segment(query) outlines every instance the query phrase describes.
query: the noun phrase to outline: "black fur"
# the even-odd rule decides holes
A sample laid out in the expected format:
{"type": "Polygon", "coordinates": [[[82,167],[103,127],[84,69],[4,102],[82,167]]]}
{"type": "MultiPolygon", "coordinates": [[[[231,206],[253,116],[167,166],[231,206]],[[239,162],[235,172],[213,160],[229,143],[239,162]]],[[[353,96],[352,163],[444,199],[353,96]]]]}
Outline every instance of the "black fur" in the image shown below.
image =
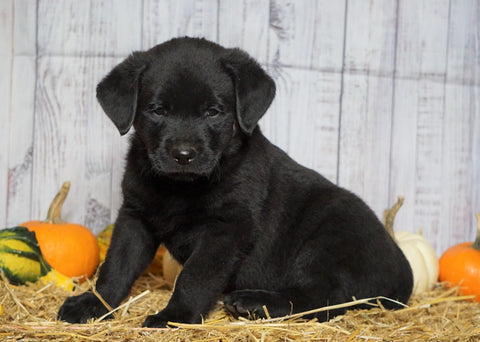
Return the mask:
{"type": "MultiPolygon", "coordinates": [[[[168,321],[199,323],[223,294],[226,309],[236,316],[265,315],[262,306],[266,305],[271,316],[279,316],[366,297],[383,296],[403,302],[408,301],[412,288],[412,273],[407,260],[373,213],[362,200],[316,173],[297,164],[262,135],[257,123],[269,106],[275,94],[274,82],[253,59],[239,49],[227,49],[202,39],[182,38],[169,41],[144,52],[136,52],[112,70],[98,86],[97,96],[103,108],[123,135],[134,125],[122,187],[124,200],[118,216],[106,260],[100,269],[96,290],[114,308],[128,295],[134,282],[150,263],[158,246],[163,243],[184,267],[168,305],[157,314],[148,317],[143,325],[153,327],[165,326],[168,321]]],[[[108,311],[90,292],[66,300],[59,312],[59,319],[71,322],[85,322],[108,311]]],[[[317,315],[321,321],[345,311],[337,310],[317,315]]],[[[394,308],[394,304],[385,300],[385,307],[394,308]]]]}

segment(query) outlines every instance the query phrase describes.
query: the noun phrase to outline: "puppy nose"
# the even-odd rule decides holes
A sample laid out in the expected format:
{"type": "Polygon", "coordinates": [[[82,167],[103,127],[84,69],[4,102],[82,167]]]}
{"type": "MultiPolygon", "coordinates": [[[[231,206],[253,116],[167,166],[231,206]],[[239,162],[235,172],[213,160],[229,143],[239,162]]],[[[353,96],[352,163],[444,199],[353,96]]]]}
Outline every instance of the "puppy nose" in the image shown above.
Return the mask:
{"type": "Polygon", "coordinates": [[[182,146],[178,147],[174,147],[171,152],[171,154],[174,159],[177,163],[181,165],[185,165],[189,164],[194,160],[197,155],[197,152],[195,148],[187,146],[182,146]]]}

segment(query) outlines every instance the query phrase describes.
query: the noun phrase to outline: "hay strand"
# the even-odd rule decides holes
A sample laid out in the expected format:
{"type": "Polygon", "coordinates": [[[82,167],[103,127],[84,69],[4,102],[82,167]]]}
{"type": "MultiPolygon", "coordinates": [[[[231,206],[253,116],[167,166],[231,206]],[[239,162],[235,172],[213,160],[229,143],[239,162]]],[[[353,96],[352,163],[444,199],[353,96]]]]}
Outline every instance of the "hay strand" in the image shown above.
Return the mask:
{"type": "Polygon", "coordinates": [[[130,306],[130,304],[136,301],[141,298],[150,293],[150,292],[151,291],[147,290],[145,291],[139,295],[133,298],[129,297],[131,298],[125,303],[113,309],[109,306],[108,306],[110,309],[110,311],[102,316],[95,320],[95,322],[100,322],[110,315],[124,308],[128,309],[128,306],[130,306]]]}
{"type": "Polygon", "coordinates": [[[28,314],[29,314],[29,312],[24,306],[13,292],[11,289],[10,285],[6,282],[5,283],[5,288],[12,298],[14,300],[15,304],[28,314]]]}

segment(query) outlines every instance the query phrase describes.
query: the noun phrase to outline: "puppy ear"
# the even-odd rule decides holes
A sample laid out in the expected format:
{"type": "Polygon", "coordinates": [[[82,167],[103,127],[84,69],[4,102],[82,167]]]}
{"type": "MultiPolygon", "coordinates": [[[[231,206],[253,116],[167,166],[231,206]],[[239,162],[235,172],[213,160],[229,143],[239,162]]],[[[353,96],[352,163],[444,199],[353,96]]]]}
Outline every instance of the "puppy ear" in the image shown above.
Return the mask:
{"type": "Polygon", "coordinates": [[[143,52],[135,52],[117,66],[97,85],[96,92],[97,99],[104,111],[117,127],[121,135],[126,134],[132,126],[136,112],[139,89],[142,74],[146,68],[146,64],[141,57],[143,52]]]}
{"type": "Polygon", "coordinates": [[[227,54],[222,60],[222,64],[233,79],[235,89],[237,118],[239,125],[243,132],[250,135],[255,128],[258,122],[270,105],[275,95],[275,84],[273,80],[262,68],[257,62],[246,53],[239,49],[230,49],[227,54]]]}

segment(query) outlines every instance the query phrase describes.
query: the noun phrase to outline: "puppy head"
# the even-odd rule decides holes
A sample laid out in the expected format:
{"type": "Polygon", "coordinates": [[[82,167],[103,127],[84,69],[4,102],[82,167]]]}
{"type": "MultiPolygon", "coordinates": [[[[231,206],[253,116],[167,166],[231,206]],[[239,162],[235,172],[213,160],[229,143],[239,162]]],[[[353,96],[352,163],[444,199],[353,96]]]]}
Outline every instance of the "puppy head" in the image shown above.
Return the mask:
{"type": "Polygon", "coordinates": [[[122,135],[128,132],[133,124],[137,135],[146,147],[150,160],[156,173],[182,179],[193,179],[211,174],[222,157],[234,152],[242,138],[251,134],[273,99],[275,92],[274,82],[255,61],[244,52],[237,49],[226,49],[216,44],[203,39],[179,38],[164,43],[144,52],[135,52],[111,71],[97,86],[97,98],[106,113],[116,126],[122,135]]]}

